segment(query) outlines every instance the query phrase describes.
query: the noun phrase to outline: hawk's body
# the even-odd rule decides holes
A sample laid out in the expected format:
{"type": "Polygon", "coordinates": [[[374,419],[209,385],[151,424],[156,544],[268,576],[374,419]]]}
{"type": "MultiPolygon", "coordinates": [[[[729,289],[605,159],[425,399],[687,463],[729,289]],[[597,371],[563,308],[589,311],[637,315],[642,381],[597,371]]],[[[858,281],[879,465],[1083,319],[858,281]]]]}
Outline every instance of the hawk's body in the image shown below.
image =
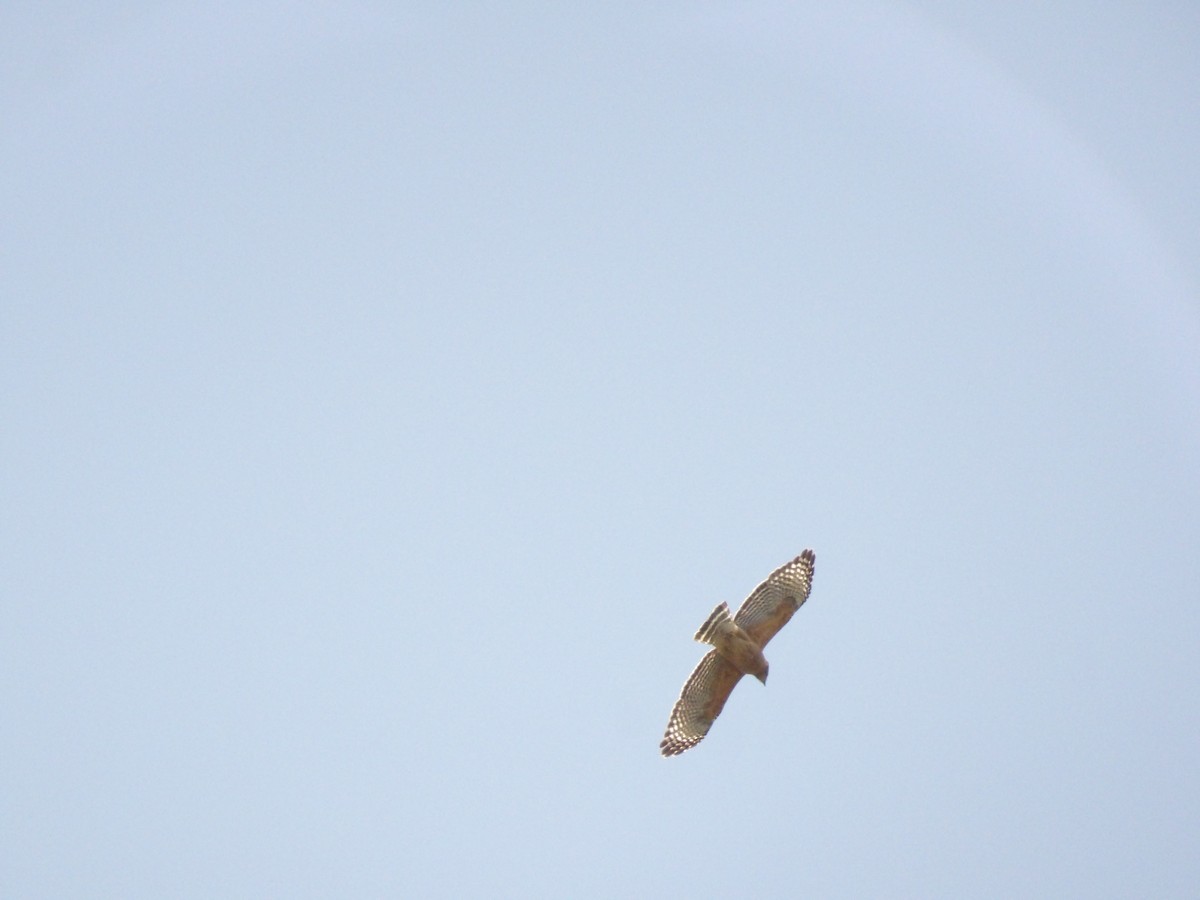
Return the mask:
{"type": "Polygon", "coordinates": [[[715,647],[701,661],[687,681],[671,715],[660,749],[664,756],[676,755],[690,748],[703,739],[737,683],[745,673],[753,675],[765,684],[769,667],[762,650],[807,599],[811,590],[815,556],[812,550],[805,550],[801,555],[778,569],[753,591],[733,617],[726,603],[719,604],[694,637],[715,647]]]}

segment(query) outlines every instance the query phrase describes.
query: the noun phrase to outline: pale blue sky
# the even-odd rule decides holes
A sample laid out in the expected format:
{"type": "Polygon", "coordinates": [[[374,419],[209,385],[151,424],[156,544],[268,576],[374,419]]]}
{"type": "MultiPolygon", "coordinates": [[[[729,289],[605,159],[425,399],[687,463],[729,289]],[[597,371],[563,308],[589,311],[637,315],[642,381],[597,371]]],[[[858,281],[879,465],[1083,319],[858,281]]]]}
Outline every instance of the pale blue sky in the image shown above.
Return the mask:
{"type": "Polygon", "coordinates": [[[0,882],[9,897],[706,897],[1186,897],[1200,877],[1200,115],[1200,13],[1194,4],[846,3],[501,4],[247,3],[8,4],[0,15],[0,520],[2,547],[0,882]],[[766,573],[809,546],[818,554],[813,598],[770,647],[771,684],[743,683],[704,744],[674,760],[656,752],[672,703],[702,650],[690,637],[717,601],[737,603],[766,573]]]}

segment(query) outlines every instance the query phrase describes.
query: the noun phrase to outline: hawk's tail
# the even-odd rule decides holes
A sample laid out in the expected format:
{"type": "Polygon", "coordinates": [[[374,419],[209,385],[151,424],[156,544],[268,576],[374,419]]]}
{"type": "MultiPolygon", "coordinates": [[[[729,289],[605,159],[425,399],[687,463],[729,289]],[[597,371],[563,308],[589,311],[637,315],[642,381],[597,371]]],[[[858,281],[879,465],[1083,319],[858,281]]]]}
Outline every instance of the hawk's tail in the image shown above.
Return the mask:
{"type": "Polygon", "coordinates": [[[701,642],[715,645],[716,636],[724,624],[733,620],[727,603],[723,602],[715,608],[695,635],[694,640],[701,642]]]}

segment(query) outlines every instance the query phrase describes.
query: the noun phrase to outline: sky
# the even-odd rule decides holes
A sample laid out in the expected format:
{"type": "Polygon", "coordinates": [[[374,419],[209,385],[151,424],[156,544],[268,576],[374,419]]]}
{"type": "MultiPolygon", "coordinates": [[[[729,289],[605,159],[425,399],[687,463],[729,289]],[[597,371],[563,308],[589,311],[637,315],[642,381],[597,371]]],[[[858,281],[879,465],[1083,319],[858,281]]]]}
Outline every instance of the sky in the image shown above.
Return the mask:
{"type": "Polygon", "coordinates": [[[1200,880],[1200,116],[1200,7],[1186,3],[719,2],[556,4],[251,3],[7,3],[0,13],[0,823],[1,893],[21,897],[1185,897],[1200,880]],[[744,680],[701,745],[671,760],[656,749],[683,681],[704,652],[691,636],[719,601],[736,606],[767,573],[809,547],[817,552],[813,595],[768,649],[770,685],[744,680]]]}

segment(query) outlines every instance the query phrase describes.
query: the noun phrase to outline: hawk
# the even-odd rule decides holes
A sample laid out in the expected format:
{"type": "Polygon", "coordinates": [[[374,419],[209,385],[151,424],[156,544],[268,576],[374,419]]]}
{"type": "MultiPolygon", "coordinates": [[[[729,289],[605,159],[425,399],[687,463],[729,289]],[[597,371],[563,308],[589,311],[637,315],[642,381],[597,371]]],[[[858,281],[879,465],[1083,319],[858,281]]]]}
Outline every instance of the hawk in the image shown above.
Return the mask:
{"type": "Polygon", "coordinates": [[[788,621],[810,595],[816,554],[807,548],[801,555],[777,569],[751,593],[735,615],[731,615],[728,604],[723,602],[715,608],[693,638],[714,647],[700,662],[685,684],[671,714],[660,749],[663,756],[673,756],[688,750],[702,740],[723,708],[732,690],[744,674],[753,675],[765,685],[769,667],[762,651],[770,640],[788,621]]]}

